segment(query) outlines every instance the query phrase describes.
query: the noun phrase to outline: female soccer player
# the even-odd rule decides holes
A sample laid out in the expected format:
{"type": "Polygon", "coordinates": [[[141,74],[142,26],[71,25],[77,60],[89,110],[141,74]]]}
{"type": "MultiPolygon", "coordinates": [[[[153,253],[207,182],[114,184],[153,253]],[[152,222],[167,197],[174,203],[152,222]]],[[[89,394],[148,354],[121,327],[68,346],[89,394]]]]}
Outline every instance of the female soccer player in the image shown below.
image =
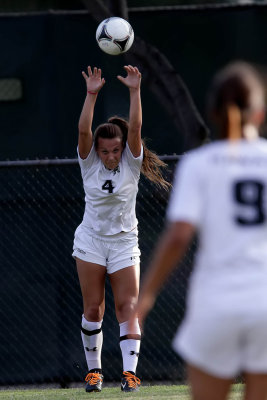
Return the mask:
{"type": "Polygon", "coordinates": [[[120,344],[123,361],[123,370],[121,389],[126,392],[138,390],[141,381],[135,376],[139,352],[141,335],[138,320],[134,321],[132,329],[129,331],[128,322],[130,312],[137,300],[139,289],[139,259],[140,255],[135,207],[140,171],[153,182],[168,189],[169,183],[164,180],[160,168],[166,165],[157,156],[146,148],[141,139],[142,114],[140,93],[141,75],[138,68],[129,65],[124,67],[127,73],[126,77],[118,76],[119,81],[129,88],[130,99],[129,122],[119,117],[112,117],[105,123],[97,127],[93,137],[92,132],[92,123],[95,105],[98,94],[105,82],[100,69],[88,67],[88,74],[82,73],[86,82],[87,92],[79,122],[78,157],[84,186],[86,206],[83,220],[76,230],[74,240],[73,255],[76,259],[78,273],[83,300],[83,311],[81,332],[88,368],[86,392],[101,391],[103,378],[101,365],[102,333],[102,323],[105,306],[105,277],[108,273],[114,297],[116,316],[120,326],[120,344]]]}
{"type": "Polygon", "coordinates": [[[142,287],[138,304],[133,315],[138,315],[140,326],[153,305],[158,290],[184,253],[195,232],[199,233],[199,245],[195,267],[191,276],[186,313],[184,320],[173,342],[174,349],[186,360],[193,400],[226,400],[233,379],[241,372],[246,382],[244,400],[267,400],[267,141],[259,136],[259,129],[264,119],[265,106],[263,84],[254,69],[246,63],[238,62],[231,64],[216,75],[209,96],[209,114],[218,129],[220,139],[188,153],[178,167],[167,213],[168,225],[160,240],[142,287]]]}

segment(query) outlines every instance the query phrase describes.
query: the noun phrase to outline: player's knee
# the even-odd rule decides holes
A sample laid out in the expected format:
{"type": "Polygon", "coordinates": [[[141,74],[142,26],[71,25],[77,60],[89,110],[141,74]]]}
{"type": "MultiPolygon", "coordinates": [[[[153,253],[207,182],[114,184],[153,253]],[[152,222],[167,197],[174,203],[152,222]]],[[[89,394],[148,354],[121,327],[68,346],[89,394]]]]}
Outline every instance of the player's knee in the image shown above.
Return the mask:
{"type": "Polygon", "coordinates": [[[85,317],[87,321],[99,321],[103,319],[103,312],[101,308],[98,304],[90,304],[92,305],[88,305],[84,310],[84,317],[85,317]]]}
{"type": "Polygon", "coordinates": [[[128,320],[129,316],[134,309],[134,305],[136,304],[136,299],[128,299],[128,300],[120,304],[116,305],[116,314],[118,321],[124,321],[128,320]]]}

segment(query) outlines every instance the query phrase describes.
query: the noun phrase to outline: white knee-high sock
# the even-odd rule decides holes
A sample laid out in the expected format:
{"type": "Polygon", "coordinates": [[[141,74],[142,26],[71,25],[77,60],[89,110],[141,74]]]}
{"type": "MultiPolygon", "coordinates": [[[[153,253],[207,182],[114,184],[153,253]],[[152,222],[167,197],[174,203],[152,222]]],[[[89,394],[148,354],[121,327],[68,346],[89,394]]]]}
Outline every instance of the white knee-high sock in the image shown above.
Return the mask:
{"type": "Polygon", "coordinates": [[[138,321],[136,318],[134,329],[133,331],[129,332],[128,325],[128,321],[124,322],[120,324],[120,346],[122,354],[123,364],[123,371],[129,371],[135,374],[139,356],[141,337],[141,333],[138,321]]]}
{"type": "Polygon", "coordinates": [[[88,371],[95,370],[101,370],[101,355],[103,340],[102,325],[102,321],[97,322],[93,322],[87,321],[83,314],[82,318],[81,335],[85,353],[86,361],[87,361],[88,371]]]}

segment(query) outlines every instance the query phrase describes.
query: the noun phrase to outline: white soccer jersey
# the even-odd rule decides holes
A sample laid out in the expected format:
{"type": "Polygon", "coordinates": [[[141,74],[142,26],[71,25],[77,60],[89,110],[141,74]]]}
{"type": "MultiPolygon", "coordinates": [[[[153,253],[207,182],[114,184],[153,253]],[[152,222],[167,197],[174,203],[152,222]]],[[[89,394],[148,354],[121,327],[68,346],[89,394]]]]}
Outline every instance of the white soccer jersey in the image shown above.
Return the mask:
{"type": "Polygon", "coordinates": [[[87,158],[81,159],[78,151],[78,157],[84,186],[86,206],[82,224],[90,229],[98,235],[113,235],[123,231],[128,232],[135,228],[138,223],[135,210],[136,204],[136,197],[138,189],[138,185],[143,157],[143,148],[139,157],[135,158],[132,154],[127,143],[122,153],[121,161],[115,170],[108,170],[104,165],[98,156],[93,146],[87,158]]]}
{"type": "Polygon", "coordinates": [[[223,304],[227,307],[244,307],[244,311],[253,308],[266,307],[267,299],[267,143],[265,139],[260,138],[253,141],[242,140],[236,143],[223,140],[206,145],[185,155],[177,168],[174,185],[167,212],[167,219],[172,222],[182,221],[194,224],[198,229],[200,239],[195,268],[191,277],[191,300],[195,305],[207,295],[207,304],[214,302],[219,306],[223,304]]]}

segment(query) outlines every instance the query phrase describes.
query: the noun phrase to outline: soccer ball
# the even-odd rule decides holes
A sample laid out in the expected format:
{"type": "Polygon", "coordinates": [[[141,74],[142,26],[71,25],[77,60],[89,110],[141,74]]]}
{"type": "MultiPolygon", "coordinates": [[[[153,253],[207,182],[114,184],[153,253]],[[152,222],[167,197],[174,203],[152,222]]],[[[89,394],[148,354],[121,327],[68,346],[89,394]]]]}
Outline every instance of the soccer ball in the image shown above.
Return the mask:
{"type": "Polygon", "coordinates": [[[134,38],[134,32],[131,26],[127,21],[122,18],[118,17],[111,17],[102,21],[99,25],[96,31],[96,39],[99,46],[101,50],[108,54],[113,55],[118,55],[125,52],[129,50],[132,45],[134,38]]]}

